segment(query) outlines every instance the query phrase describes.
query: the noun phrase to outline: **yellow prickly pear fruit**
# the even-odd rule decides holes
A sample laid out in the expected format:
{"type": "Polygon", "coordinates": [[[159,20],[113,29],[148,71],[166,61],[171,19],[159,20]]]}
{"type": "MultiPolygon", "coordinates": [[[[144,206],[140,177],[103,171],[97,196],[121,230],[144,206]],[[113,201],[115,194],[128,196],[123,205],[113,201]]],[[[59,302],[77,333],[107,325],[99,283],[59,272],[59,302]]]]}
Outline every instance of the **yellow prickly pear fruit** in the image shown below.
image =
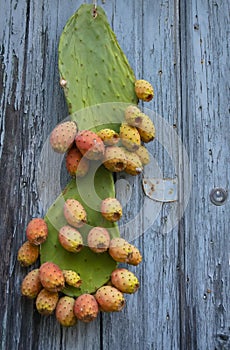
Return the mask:
{"type": "Polygon", "coordinates": [[[114,131],[114,130],[107,128],[105,129],[103,129],[97,132],[97,135],[101,138],[105,145],[112,146],[118,143],[119,139],[119,134],[114,131]]]}
{"type": "Polygon", "coordinates": [[[148,151],[146,147],[142,146],[140,146],[138,150],[135,152],[138,156],[140,159],[143,166],[144,166],[148,164],[149,164],[150,160],[149,152],[148,151]]]}
{"type": "Polygon", "coordinates": [[[106,168],[112,172],[119,172],[125,169],[127,163],[125,154],[122,148],[115,146],[109,146],[107,147],[106,148],[103,163],[106,168]]]}
{"type": "Polygon", "coordinates": [[[120,127],[120,135],[121,141],[124,147],[133,152],[137,150],[140,147],[141,143],[140,135],[136,127],[128,125],[127,123],[122,123],[120,127]]]}
{"type": "Polygon", "coordinates": [[[154,96],[154,90],[152,86],[148,81],[144,80],[136,80],[135,85],[135,91],[138,98],[142,100],[147,102],[151,101],[154,96]]]}
{"type": "Polygon", "coordinates": [[[66,283],[70,286],[72,286],[76,288],[79,288],[81,286],[82,282],[82,281],[78,273],[72,270],[64,270],[62,271],[64,276],[65,282],[66,283]]]}
{"type": "Polygon", "coordinates": [[[129,150],[124,149],[124,151],[126,158],[127,162],[126,163],[125,172],[129,174],[134,176],[140,174],[143,170],[142,162],[141,161],[137,154],[133,152],[127,151],[129,150]]]}
{"type": "Polygon", "coordinates": [[[140,137],[143,142],[147,143],[151,141],[155,138],[155,127],[152,121],[146,114],[143,113],[139,116],[141,117],[141,122],[137,128],[140,135],[140,137]]]}

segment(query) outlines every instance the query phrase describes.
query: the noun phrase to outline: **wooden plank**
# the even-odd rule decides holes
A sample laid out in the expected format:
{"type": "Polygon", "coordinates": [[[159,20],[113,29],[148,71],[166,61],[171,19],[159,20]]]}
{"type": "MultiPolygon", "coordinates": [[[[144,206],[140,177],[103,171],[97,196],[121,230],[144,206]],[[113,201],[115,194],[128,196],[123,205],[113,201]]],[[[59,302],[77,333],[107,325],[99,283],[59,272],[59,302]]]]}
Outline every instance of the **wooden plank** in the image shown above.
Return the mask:
{"type": "Polygon", "coordinates": [[[229,63],[229,1],[206,1],[194,0],[190,2],[182,2],[181,13],[182,43],[182,98],[183,104],[182,123],[183,140],[189,153],[192,166],[192,178],[193,182],[189,205],[187,209],[184,222],[181,226],[180,238],[181,242],[181,257],[184,250],[184,265],[182,257],[181,276],[181,347],[188,349],[230,349],[230,328],[229,291],[230,287],[229,260],[230,243],[229,238],[229,222],[230,204],[229,200],[224,206],[217,207],[210,202],[209,195],[212,188],[219,186],[229,190],[230,169],[229,164],[230,145],[229,130],[229,73],[226,69],[229,63]]]}
{"type": "MultiPolygon", "coordinates": [[[[132,242],[136,244],[143,253],[143,262],[135,268],[127,267],[136,273],[140,280],[140,289],[135,295],[127,296],[127,305],[124,311],[118,314],[103,316],[103,349],[167,349],[179,349],[179,291],[177,285],[177,264],[178,252],[177,229],[165,234],[167,228],[170,224],[166,217],[170,212],[170,205],[160,205],[150,200],[146,205],[141,185],[140,177],[136,179],[122,176],[123,187],[118,185],[118,195],[125,203],[132,190],[131,196],[125,208],[127,214],[121,223],[129,223],[124,232],[124,237],[139,237],[132,242]],[[134,223],[129,220],[142,211],[144,207],[144,211],[140,217],[140,222],[134,223]],[[157,220],[151,220],[154,215],[154,210],[158,213],[157,220]],[[147,218],[152,223],[148,226],[147,218]]],[[[156,96],[150,104],[145,103],[144,107],[155,111],[162,116],[172,125],[176,123],[177,99],[177,72],[175,68],[176,44],[178,33],[178,25],[177,8],[173,3],[167,2],[138,1],[140,2],[124,1],[118,4],[114,10],[113,21],[114,27],[118,40],[123,48],[135,72],[138,79],[144,78],[152,82],[156,92],[156,96]]],[[[158,175],[174,177],[177,164],[173,164],[165,149],[165,135],[162,130],[156,130],[162,143],[157,140],[149,144],[148,148],[159,168],[150,165],[143,176],[154,176],[158,175]]],[[[175,149],[175,159],[177,154],[175,149]]]]}
{"type": "MultiPolygon", "coordinates": [[[[4,258],[4,265],[1,263],[1,304],[0,317],[2,324],[0,336],[2,349],[58,349],[62,347],[66,349],[100,349],[100,318],[89,326],[79,323],[75,330],[70,330],[60,327],[53,317],[40,317],[34,308],[32,302],[23,299],[20,294],[20,284],[29,269],[21,268],[17,262],[17,252],[19,247],[25,239],[25,228],[30,218],[43,215],[46,209],[46,203],[39,202],[38,184],[36,179],[38,162],[43,145],[55,125],[67,115],[63,92],[59,85],[59,77],[57,63],[57,52],[59,37],[67,20],[81,4],[81,1],[70,2],[63,7],[63,2],[55,1],[43,1],[21,2],[13,1],[1,1],[1,67],[2,67],[0,84],[1,98],[1,150],[2,154],[0,171],[1,179],[0,193],[1,203],[1,254],[4,258]]],[[[51,183],[47,183],[51,187],[56,187],[51,183]]],[[[49,193],[45,199],[49,200],[49,193]]],[[[54,193],[50,187],[50,193],[54,193]]]]}

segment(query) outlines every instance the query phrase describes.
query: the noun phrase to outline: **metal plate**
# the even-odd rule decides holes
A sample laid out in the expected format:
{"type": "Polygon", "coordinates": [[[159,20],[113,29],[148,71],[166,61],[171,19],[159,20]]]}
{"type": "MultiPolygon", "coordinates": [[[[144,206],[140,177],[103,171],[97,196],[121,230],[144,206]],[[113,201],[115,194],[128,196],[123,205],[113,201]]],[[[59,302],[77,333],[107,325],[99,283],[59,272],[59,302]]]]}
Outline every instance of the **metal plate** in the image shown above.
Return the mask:
{"type": "Polygon", "coordinates": [[[177,188],[177,179],[172,179],[150,178],[144,178],[143,181],[143,188],[144,192],[147,196],[153,200],[161,202],[173,202],[177,201],[178,197],[177,188]]]}

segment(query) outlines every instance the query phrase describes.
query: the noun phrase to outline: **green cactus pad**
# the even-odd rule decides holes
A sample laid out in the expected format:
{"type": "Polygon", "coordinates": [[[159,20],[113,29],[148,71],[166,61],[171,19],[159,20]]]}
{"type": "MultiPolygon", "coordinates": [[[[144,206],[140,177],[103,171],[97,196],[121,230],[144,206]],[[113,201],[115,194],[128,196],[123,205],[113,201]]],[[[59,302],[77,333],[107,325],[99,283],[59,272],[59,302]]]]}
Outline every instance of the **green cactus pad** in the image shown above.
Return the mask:
{"type": "MultiPolygon", "coordinates": [[[[61,36],[59,46],[59,66],[60,76],[64,83],[64,91],[71,119],[77,122],[79,130],[88,129],[97,131],[103,128],[110,128],[119,132],[119,127],[124,118],[124,110],[128,104],[137,104],[137,99],[134,88],[135,76],[124,54],[121,49],[101,7],[97,7],[97,18],[92,17],[93,6],[84,4],[79,9],[68,21],[61,36]]],[[[107,252],[100,254],[94,253],[86,245],[78,254],[70,253],[63,249],[58,240],[58,231],[66,222],[63,213],[63,206],[66,199],[73,198],[81,202],[87,213],[87,224],[79,229],[85,242],[88,233],[92,226],[99,226],[106,227],[109,231],[111,238],[119,236],[119,231],[117,223],[110,223],[104,219],[99,211],[101,200],[107,197],[115,197],[113,175],[98,162],[93,161],[88,174],[83,179],[72,180],[48,211],[45,218],[49,231],[48,239],[41,245],[41,262],[52,261],[64,269],[71,269],[79,273],[83,282],[81,288],[77,289],[73,287],[65,288],[64,293],[71,296],[78,296],[84,293],[93,293],[108,281],[112,272],[116,268],[117,264],[107,252]]]]}
{"type": "Polygon", "coordinates": [[[129,64],[116,39],[116,37],[107,20],[105,13],[101,7],[97,7],[97,18],[92,17],[92,5],[84,4],[78,10],[68,21],[61,36],[59,46],[59,69],[61,78],[67,82],[64,90],[70,114],[71,113],[89,106],[109,102],[120,102],[137,103],[137,98],[134,90],[135,76],[129,64]]]}

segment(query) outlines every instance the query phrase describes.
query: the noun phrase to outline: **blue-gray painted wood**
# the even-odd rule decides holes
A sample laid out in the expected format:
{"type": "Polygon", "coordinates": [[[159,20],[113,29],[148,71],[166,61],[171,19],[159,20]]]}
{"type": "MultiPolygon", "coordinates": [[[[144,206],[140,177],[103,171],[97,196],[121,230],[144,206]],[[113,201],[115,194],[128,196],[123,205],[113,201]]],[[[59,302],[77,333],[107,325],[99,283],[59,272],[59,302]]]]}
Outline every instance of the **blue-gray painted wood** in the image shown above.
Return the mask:
{"type": "MultiPolygon", "coordinates": [[[[20,294],[20,284],[28,269],[20,268],[16,260],[18,248],[25,239],[25,227],[32,216],[43,215],[45,209],[39,201],[39,190],[36,178],[38,163],[44,143],[55,125],[68,114],[59,80],[57,61],[57,48],[60,35],[67,20],[83,1],[34,1],[1,0],[0,5],[0,156],[0,190],[1,206],[0,210],[1,294],[0,318],[2,323],[0,333],[1,349],[66,349],[93,350],[106,349],[163,350],[168,349],[217,350],[230,348],[229,256],[230,252],[229,233],[229,199],[224,206],[216,207],[209,201],[209,193],[213,187],[220,186],[229,191],[229,156],[230,152],[229,121],[229,1],[193,0],[189,1],[107,0],[103,6],[120,44],[137,76],[151,81],[155,89],[155,99],[143,106],[162,117],[179,135],[186,149],[180,148],[180,143],[172,134],[160,129],[160,118],[156,119],[158,139],[147,146],[155,161],[154,166],[146,168],[144,176],[179,177],[179,203],[161,205],[150,200],[146,203],[141,186],[141,178],[117,176],[117,195],[124,204],[130,196],[120,225],[124,236],[133,239],[143,253],[143,262],[139,266],[131,268],[139,278],[142,286],[136,294],[126,297],[127,305],[121,313],[103,314],[95,321],[88,325],[80,323],[74,328],[66,329],[59,326],[53,317],[41,317],[36,311],[32,302],[23,299],[20,294]],[[186,153],[190,159],[192,185],[187,208],[183,213],[184,202],[190,189],[188,179],[182,176],[187,170],[186,153]],[[166,145],[170,145],[173,150],[173,162],[166,150],[166,145]],[[180,224],[171,229],[180,214],[184,214],[180,224]],[[140,213],[138,225],[132,224],[130,220],[140,213]],[[159,212],[157,218],[149,225],[148,218],[159,212]]],[[[58,189],[51,183],[46,196],[58,189]]]]}

